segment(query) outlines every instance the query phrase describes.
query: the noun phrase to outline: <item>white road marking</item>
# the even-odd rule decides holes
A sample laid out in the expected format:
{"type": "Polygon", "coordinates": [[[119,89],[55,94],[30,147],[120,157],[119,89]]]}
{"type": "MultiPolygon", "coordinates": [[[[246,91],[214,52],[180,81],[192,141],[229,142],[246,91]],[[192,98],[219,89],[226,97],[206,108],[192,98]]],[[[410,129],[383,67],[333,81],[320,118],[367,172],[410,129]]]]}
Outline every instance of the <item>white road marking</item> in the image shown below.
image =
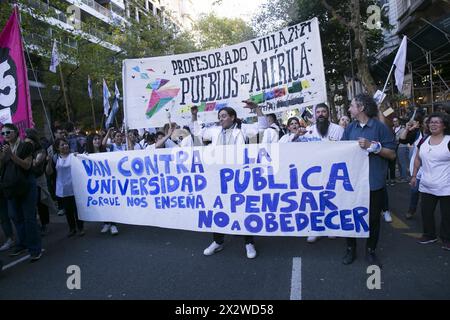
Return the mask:
{"type": "Polygon", "coordinates": [[[302,300],[302,292],[301,271],[301,258],[299,257],[294,257],[293,260],[292,264],[292,268],[291,287],[290,300],[302,300]]]}
{"type": "Polygon", "coordinates": [[[3,266],[3,271],[12,267],[24,261],[29,259],[30,257],[29,253],[28,255],[25,256],[17,260],[12,262],[7,265],[3,266]]]}

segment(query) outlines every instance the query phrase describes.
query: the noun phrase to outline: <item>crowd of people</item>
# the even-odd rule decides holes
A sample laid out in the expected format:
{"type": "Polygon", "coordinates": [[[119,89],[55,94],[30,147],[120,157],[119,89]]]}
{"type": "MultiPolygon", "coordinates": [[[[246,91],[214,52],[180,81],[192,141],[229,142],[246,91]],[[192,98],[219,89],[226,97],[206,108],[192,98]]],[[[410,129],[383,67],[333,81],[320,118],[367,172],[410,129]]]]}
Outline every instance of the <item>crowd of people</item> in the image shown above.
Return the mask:
{"type": "MultiPolygon", "coordinates": [[[[330,111],[326,103],[315,106],[313,123],[307,123],[304,118],[290,117],[285,125],[280,123],[275,114],[264,115],[259,107],[250,101],[245,101],[246,107],[252,109],[257,116],[257,121],[251,125],[242,122],[232,107],[225,107],[219,111],[217,123],[213,126],[201,126],[197,120],[197,107],[191,109],[192,121],[189,126],[180,127],[170,122],[157,130],[140,132],[134,128],[125,133],[121,130],[113,128],[85,136],[75,129],[74,124],[59,125],[54,128],[53,144],[38,135],[36,129],[26,129],[26,138],[20,139],[18,128],[12,124],[5,124],[1,130],[3,141],[0,154],[0,221],[5,240],[0,246],[0,251],[10,250],[9,256],[18,256],[28,251],[32,262],[39,260],[42,255],[41,238],[48,234],[51,215],[65,215],[69,231],[67,237],[85,236],[84,222],[78,218],[70,168],[75,156],[80,153],[121,152],[128,150],[147,150],[151,152],[156,148],[169,148],[208,145],[232,145],[249,143],[252,138],[257,137],[257,143],[293,143],[298,142],[355,140],[369,155],[370,208],[369,213],[370,236],[366,242],[366,258],[369,264],[382,265],[375,253],[379,237],[381,220],[393,221],[389,210],[389,194],[387,186],[410,182],[410,203],[404,218],[411,219],[416,215],[420,196],[423,234],[418,243],[427,244],[438,241],[434,217],[436,205],[440,203],[441,221],[439,233],[443,249],[450,250],[450,136],[449,115],[441,112],[425,115],[416,111],[412,118],[402,124],[399,117],[394,117],[392,127],[381,117],[377,105],[371,97],[361,93],[352,100],[348,110],[350,116],[342,116],[336,124],[331,121],[330,111]]],[[[212,255],[224,249],[224,234],[214,233],[212,243],[202,252],[206,256],[212,255]]],[[[343,264],[351,264],[356,258],[356,239],[348,238],[343,264]]],[[[254,236],[244,236],[246,256],[251,260],[257,256],[254,236]]],[[[114,235],[119,233],[119,225],[106,220],[99,232],[114,235]]],[[[319,237],[307,237],[308,243],[314,243],[319,237]]]]}

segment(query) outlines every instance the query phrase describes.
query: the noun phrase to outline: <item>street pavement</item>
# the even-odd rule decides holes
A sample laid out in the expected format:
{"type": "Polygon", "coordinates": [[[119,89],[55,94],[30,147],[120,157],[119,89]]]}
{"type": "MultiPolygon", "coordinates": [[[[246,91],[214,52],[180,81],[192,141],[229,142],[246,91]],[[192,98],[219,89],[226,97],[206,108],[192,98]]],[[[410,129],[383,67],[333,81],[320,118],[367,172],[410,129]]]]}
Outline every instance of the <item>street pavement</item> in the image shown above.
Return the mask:
{"type": "MultiPolygon", "coordinates": [[[[305,238],[287,237],[260,237],[255,240],[259,256],[252,260],[246,259],[243,238],[235,236],[226,236],[225,250],[210,257],[202,256],[203,249],[211,243],[211,234],[205,233],[126,225],[119,225],[120,235],[100,234],[102,223],[86,223],[86,235],[82,237],[66,238],[68,230],[64,217],[51,216],[50,234],[42,239],[45,252],[39,261],[32,263],[27,260],[11,265],[22,257],[9,258],[6,252],[0,252],[0,258],[7,267],[0,276],[0,299],[85,299],[222,300],[354,299],[450,299],[450,252],[441,249],[440,242],[428,245],[417,244],[416,239],[420,235],[422,222],[418,213],[412,221],[404,218],[409,200],[408,184],[404,183],[389,188],[390,206],[395,220],[390,224],[382,222],[378,254],[383,264],[380,289],[368,289],[367,282],[369,276],[364,258],[365,240],[358,240],[358,258],[352,265],[346,266],[341,263],[345,250],[345,240],[324,238],[313,244],[307,244],[305,238]],[[70,290],[67,286],[68,277],[67,268],[72,265],[79,266],[81,273],[80,281],[81,289],[70,290]]],[[[0,243],[5,238],[0,232],[0,243]]],[[[441,215],[437,209],[436,218],[441,215]]]]}

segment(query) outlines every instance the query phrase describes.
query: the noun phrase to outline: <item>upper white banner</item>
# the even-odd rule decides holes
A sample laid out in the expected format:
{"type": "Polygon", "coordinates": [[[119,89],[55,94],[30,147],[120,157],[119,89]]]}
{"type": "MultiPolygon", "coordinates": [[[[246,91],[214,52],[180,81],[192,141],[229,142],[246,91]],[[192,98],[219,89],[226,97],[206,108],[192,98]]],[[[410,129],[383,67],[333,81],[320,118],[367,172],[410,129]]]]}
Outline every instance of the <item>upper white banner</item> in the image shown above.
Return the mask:
{"type": "Polygon", "coordinates": [[[172,120],[180,124],[187,124],[190,120],[190,108],[195,105],[199,107],[199,121],[209,122],[215,118],[216,112],[225,106],[234,107],[241,118],[252,116],[241,101],[250,99],[262,106],[264,113],[279,112],[295,108],[300,108],[326,102],[326,89],[318,20],[314,19],[289,27],[270,35],[231,46],[209,51],[169,56],[123,60],[124,107],[127,127],[134,128],[160,127],[166,123],[169,111],[172,120]]]}

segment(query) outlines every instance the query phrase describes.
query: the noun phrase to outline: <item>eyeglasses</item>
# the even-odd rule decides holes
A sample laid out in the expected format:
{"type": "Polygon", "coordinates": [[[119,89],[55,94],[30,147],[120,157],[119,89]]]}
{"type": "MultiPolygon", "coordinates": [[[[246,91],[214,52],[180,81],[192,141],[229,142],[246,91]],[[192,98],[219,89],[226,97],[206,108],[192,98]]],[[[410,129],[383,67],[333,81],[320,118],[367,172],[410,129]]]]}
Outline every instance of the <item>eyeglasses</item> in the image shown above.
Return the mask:
{"type": "Polygon", "coordinates": [[[13,132],[15,131],[2,131],[1,133],[3,136],[8,135],[9,135],[13,132]]]}
{"type": "Polygon", "coordinates": [[[429,122],[430,126],[432,124],[441,124],[444,122],[440,121],[431,121],[429,122]]]}

